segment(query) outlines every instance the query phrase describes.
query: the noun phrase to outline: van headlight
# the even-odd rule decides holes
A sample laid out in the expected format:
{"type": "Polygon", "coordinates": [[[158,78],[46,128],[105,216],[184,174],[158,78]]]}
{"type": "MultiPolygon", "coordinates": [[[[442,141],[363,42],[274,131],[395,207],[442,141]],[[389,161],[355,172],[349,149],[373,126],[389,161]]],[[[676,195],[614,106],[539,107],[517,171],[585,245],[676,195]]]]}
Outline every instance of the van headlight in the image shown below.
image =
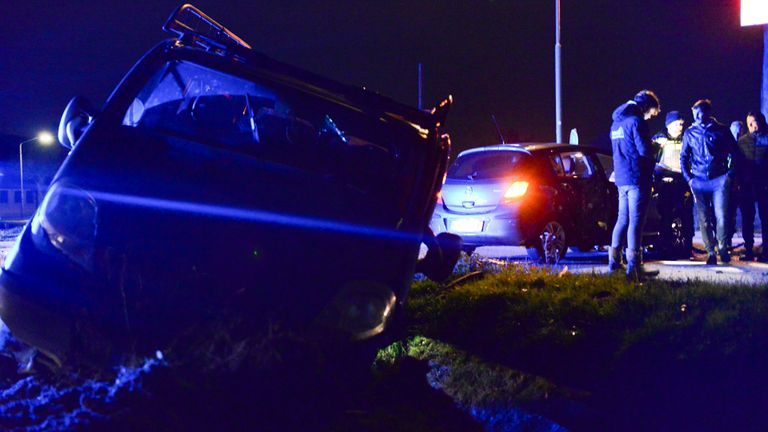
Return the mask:
{"type": "Polygon", "coordinates": [[[320,315],[320,322],[324,325],[341,331],[354,340],[362,340],[376,335],[384,331],[396,304],[396,297],[392,290],[383,283],[372,281],[361,280],[349,282],[345,284],[328,307],[320,315]]]}
{"type": "Polygon", "coordinates": [[[98,225],[98,208],[95,200],[87,191],[74,187],[55,183],[49,190],[39,208],[31,226],[33,235],[37,236],[44,233],[51,245],[85,269],[92,269],[93,258],[98,225]]]}

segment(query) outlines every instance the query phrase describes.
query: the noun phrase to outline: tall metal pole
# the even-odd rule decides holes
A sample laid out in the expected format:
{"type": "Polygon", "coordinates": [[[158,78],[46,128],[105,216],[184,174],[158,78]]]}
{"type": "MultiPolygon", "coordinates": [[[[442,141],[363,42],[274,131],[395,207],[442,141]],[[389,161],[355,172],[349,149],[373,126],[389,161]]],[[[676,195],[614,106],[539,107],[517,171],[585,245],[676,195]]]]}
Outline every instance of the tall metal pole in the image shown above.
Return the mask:
{"type": "Polygon", "coordinates": [[[556,125],[556,143],[563,143],[562,134],[562,102],[561,73],[561,52],[560,35],[561,31],[560,20],[560,0],[556,0],[555,4],[556,26],[555,37],[556,41],[555,46],[555,81],[556,125]]]}
{"type": "Polygon", "coordinates": [[[762,78],[761,101],[761,110],[764,115],[768,115],[768,25],[764,25],[764,47],[762,69],[762,78]]]}
{"type": "Polygon", "coordinates": [[[23,157],[22,148],[24,143],[31,141],[31,140],[20,142],[19,147],[19,155],[20,177],[20,189],[21,193],[20,206],[20,218],[24,218],[24,185],[23,162],[23,157]]]}
{"type": "Polygon", "coordinates": [[[420,111],[423,107],[422,102],[422,94],[423,96],[422,89],[422,63],[418,63],[418,104],[417,106],[420,111]]]}

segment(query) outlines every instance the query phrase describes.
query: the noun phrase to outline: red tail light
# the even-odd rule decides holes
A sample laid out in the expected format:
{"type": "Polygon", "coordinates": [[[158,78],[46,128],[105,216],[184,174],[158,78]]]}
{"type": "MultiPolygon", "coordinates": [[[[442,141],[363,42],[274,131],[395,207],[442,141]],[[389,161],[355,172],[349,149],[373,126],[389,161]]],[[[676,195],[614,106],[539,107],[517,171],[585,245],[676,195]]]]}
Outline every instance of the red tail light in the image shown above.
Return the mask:
{"type": "Polygon", "coordinates": [[[436,203],[440,205],[444,204],[443,203],[442,193],[443,192],[439,191],[436,196],[437,200],[436,203]]]}
{"type": "Polygon", "coordinates": [[[510,200],[522,197],[526,194],[529,184],[527,181],[516,181],[511,184],[504,194],[504,200],[510,200]]]}

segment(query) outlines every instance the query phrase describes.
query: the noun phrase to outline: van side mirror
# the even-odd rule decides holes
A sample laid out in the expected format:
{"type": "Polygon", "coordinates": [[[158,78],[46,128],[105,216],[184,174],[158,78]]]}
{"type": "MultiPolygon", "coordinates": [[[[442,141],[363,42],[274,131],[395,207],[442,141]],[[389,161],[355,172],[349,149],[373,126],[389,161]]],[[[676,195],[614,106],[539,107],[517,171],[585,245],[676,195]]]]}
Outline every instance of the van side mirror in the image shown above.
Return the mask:
{"type": "Polygon", "coordinates": [[[58,129],[58,139],[61,144],[68,149],[72,149],[84,130],[93,120],[96,114],[96,110],[88,99],[78,96],[74,96],[68,103],[62,115],[58,129]]]}

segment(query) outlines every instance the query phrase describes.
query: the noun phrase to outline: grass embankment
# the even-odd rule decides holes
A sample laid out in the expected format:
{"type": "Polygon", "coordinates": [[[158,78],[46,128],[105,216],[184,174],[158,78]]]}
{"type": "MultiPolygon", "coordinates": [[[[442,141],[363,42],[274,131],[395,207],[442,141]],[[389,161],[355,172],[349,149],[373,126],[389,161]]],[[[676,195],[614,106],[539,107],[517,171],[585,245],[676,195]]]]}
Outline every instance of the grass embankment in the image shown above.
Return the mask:
{"type": "MultiPolygon", "coordinates": [[[[544,377],[554,384],[588,392],[589,396],[581,400],[587,408],[580,419],[560,418],[575,428],[625,429],[646,430],[650,428],[677,429],[683,428],[728,429],[768,426],[768,386],[768,296],[768,291],[758,287],[726,286],[697,281],[681,282],[652,281],[640,286],[629,284],[621,277],[563,274],[527,267],[511,267],[507,270],[461,285],[446,287],[427,281],[415,282],[410,295],[407,321],[410,335],[433,339],[470,353],[485,362],[544,377]]],[[[472,404],[481,392],[459,387],[479,385],[468,380],[449,390],[463,397],[462,402],[472,404]]],[[[442,355],[437,351],[418,354],[423,358],[442,355]]]]}

